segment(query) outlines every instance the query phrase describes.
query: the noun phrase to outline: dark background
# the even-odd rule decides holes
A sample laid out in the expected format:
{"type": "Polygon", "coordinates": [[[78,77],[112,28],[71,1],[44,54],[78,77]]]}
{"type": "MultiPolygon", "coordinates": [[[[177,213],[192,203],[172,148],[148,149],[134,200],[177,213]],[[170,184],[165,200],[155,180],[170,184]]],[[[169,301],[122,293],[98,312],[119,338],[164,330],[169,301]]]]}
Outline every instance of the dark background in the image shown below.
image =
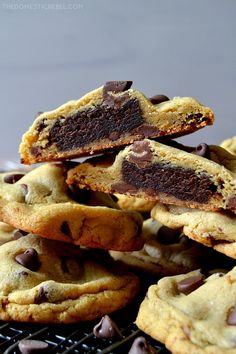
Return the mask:
{"type": "Polygon", "coordinates": [[[236,0],[161,0],[72,0],[27,1],[1,0],[0,5],[0,105],[1,109],[0,148],[0,159],[20,160],[17,151],[21,136],[31,124],[37,111],[51,110],[70,99],[75,99],[110,80],[128,79],[135,81],[133,86],[148,96],[162,93],[170,96],[192,96],[214,109],[216,122],[214,126],[202,130],[180,140],[190,144],[206,142],[215,144],[235,134],[236,72],[236,0]]]}

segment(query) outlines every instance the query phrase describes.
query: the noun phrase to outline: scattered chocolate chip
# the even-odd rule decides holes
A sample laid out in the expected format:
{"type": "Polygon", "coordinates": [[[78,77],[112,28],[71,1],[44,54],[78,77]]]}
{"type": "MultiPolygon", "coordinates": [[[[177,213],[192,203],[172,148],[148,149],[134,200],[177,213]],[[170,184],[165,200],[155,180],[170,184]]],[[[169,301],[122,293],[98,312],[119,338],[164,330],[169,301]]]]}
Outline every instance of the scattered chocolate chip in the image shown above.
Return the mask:
{"type": "Polygon", "coordinates": [[[110,196],[114,202],[118,202],[119,199],[113,194],[110,194],[110,196]]]}
{"type": "Polygon", "coordinates": [[[196,155],[204,157],[210,159],[210,151],[209,147],[206,143],[202,143],[198,145],[192,153],[196,155]]]}
{"type": "Polygon", "coordinates": [[[166,226],[161,226],[157,233],[157,240],[161,243],[167,245],[175,243],[177,243],[179,239],[180,233],[178,230],[175,230],[170,228],[166,226]]]}
{"type": "Polygon", "coordinates": [[[18,276],[22,276],[25,277],[29,275],[29,273],[25,271],[22,271],[18,273],[20,275],[18,276]]]}
{"type": "Polygon", "coordinates": [[[16,262],[29,269],[32,271],[37,271],[40,267],[41,264],[39,260],[37,251],[33,248],[28,248],[24,253],[18,254],[15,258],[16,262]]]}
{"type": "Polygon", "coordinates": [[[28,192],[28,186],[25,184],[20,184],[21,187],[24,195],[26,196],[28,192]]]}
{"type": "Polygon", "coordinates": [[[149,345],[147,341],[144,337],[140,336],[135,339],[128,353],[129,354],[155,354],[156,352],[156,350],[149,345]]]}
{"type": "Polygon", "coordinates": [[[15,173],[17,174],[12,174],[4,176],[3,180],[4,182],[9,184],[13,184],[15,183],[23,177],[24,177],[25,174],[23,173],[15,173]]]}
{"type": "Polygon", "coordinates": [[[71,231],[69,225],[67,221],[63,221],[65,222],[62,222],[61,227],[61,232],[66,235],[66,236],[71,237],[71,231]]]}
{"type": "Polygon", "coordinates": [[[107,81],[103,87],[103,96],[107,96],[108,92],[113,92],[117,93],[126,91],[127,90],[131,87],[133,82],[131,81],[107,81]]]}
{"type": "Polygon", "coordinates": [[[116,325],[111,319],[108,315],[105,315],[101,320],[93,329],[93,333],[96,337],[106,339],[118,339],[122,338],[122,335],[120,331],[116,325]]]}
{"type": "Polygon", "coordinates": [[[13,239],[16,240],[24,236],[28,235],[28,232],[26,232],[23,230],[18,229],[14,231],[13,235],[13,239]]]}
{"type": "Polygon", "coordinates": [[[48,343],[38,340],[27,339],[23,339],[19,341],[18,346],[19,349],[22,354],[33,354],[45,352],[45,353],[49,351],[49,347],[48,343]]]}
{"type": "Polygon", "coordinates": [[[40,287],[39,290],[38,294],[35,296],[34,303],[36,304],[40,304],[45,302],[49,302],[48,301],[47,293],[43,287],[40,287]]]}
{"type": "Polygon", "coordinates": [[[90,190],[82,189],[73,184],[72,185],[68,185],[68,194],[70,198],[77,202],[81,204],[86,204],[88,203],[90,198],[91,192],[90,190]]]}
{"type": "Polygon", "coordinates": [[[156,95],[150,98],[149,99],[151,103],[155,105],[161,103],[165,101],[167,101],[170,99],[166,96],[164,95],[156,95]]]}
{"type": "Polygon", "coordinates": [[[236,325],[236,306],[233,308],[232,308],[227,318],[227,324],[230,325],[236,325]]]}
{"type": "Polygon", "coordinates": [[[187,295],[198,288],[199,287],[203,284],[205,278],[204,275],[200,274],[202,275],[198,275],[186,278],[177,283],[177,288],[179,292],[184,294],[187,295]]]}

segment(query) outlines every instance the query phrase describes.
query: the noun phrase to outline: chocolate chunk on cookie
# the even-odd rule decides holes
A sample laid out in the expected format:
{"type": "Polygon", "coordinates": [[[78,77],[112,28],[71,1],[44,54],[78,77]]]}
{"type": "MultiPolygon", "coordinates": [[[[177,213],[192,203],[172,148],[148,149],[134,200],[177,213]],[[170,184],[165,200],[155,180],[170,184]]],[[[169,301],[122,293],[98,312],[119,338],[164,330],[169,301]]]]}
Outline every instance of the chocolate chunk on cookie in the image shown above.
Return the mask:
{"type": "Polygon", "coordinates": [[[88,160],[69,171],[67,181],[70,184],[76,184],[81,188],[89,188],[96,191],[102,191],[108,193],[117,193],[129,195],[152,201],[160,201],[166,203],[179,205],[206,210],[218,210],[222,209],[236,212],[236,203],[234,202],[236,194],[236,158],[221,147],[202,144],[194,151],[189,152],[153,141],[146,139],[147,140],[137,141],[114,156],[113,162],[108,162],[106,156],[102,158],[88,160]]]}
{"type": "Polygon", "coordinates": [[[94,154],[123,146],[144,138],[156,138],[166,136],[182,136],[214,123],[214,115],[211,109],[202,105],[194,99],[189,97],[177,97],[170,99],[163,95],[157,95],[149,99],[137,90],[131,89],[132,81],[110,81],[103,86],[87,94],[77,101],[70,101],[50,112],[44,112],[37,117],[32,125],[24,135],[20,147],[21,158],[23,163],[30,164],[38,162],[58,160],[94,154]]]}

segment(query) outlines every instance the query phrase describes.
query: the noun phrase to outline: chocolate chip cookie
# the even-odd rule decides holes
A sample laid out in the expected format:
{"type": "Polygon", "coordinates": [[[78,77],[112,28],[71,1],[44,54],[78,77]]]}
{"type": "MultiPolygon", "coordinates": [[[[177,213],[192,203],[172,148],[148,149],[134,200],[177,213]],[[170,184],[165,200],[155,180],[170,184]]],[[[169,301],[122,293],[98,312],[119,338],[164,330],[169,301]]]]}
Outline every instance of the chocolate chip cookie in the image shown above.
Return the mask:
{"type": "Polygon", "coordinates": [[[222,212],[216,212],[204,211],[165,204],[157,203],[151,213],[152,217],[167,226],[174,229],[179,230],[192,239],[197,241],[205,245],[213,247],[214,249],[227,255],[228,256],[236,259],[236,217],[235,215],[222,212]]]}
{"type": "Polygon", "coordinates": [[[132,268],[146,272],[159,275],[174,275],[188,272],[198,268],[204,264],[205,257],[203,247],[196,242],[189,239],[177,230],[171,229],[152,219],[144,220],[143,227],[143,232],[145,240],[145,243],[141,251],[128,252],[110,251],[110,255],[115,259],[123,262],[132,268]]]}
{"type": "Polygon", "coordinates": [[[69,323],[90,320],[119,309],[128,304],[138,292],[140,282],[136,276],[115,265],[110,260],[108,264],[97,255],[95,260],[90,250],[82,249],[73,245],[45,239],[36,235],[30,234],[0,246],[0,257],[1,261],[0,274],[0,320],[8,320],[48,323],[69,323]]]}
{"type": "Polygon", "coordinates": [[[235,305],[236,291],[236,266],[232,270],[227,273],[219,272],[214,273],[210,276],[206,277],[198,270],[191,272],[187,274],[163,278],[157,284],[150,287],[146,296],[140,307],[137,318],[136,323],[139,328],[154,338],[164,343],[169,350],[174,354],[234,354],[236,351],[236,309],[235,305]]]}
{"type": "Polygon", "coordinates": [[[131,89],[132,81],[112,81],[99,88],[90,92],[77,101],[70,101],[52,111],[41,113],[30,128],[24,135],[20,147],[20,154],[23,163],[30,164],[38,162],[58,160],[89,155],[108,150],[129,144],[136,140],[146,138],[168,136],[178,136],[190,133],[213,123],[214,117],[212,110],[189,97],[177,97],[169,100],[166,96],[161,95],[155,96],[149,99],[137,90],[131,89]]]}
{"type": "Polygon", "coordinates": [[[81,188],[88,188],[109,193],[117,193],[131,195],[153,201],[158,200],[165,203],[179,205],[206,210],[216,210],[225,209],[236,213],[236,157],[220,147],[206,144],[201,144],[191,152],[188,152],[172,146],[161,144],[151,140],[146,139],[141,141],[137,141],[115,155],[107,157],[102,157],[90,159],[74,168],[68,172],[67,184],[76,184],[81,188]]]}
{"type": "Polygon", "coordinates": [[[57,164],[45,164],[33,170],[26,174],[17,175],[10,173],[6,173],[0,174],[0,220],[9,224],[15,228],[40,235],[47,238],[73,243],[87,247],[121,250],[136,250],[142,248],[144,242],[141,236],[142,217],[138,213],[131,211],[119,210],[117,205],[111,197],[102,193],[86,192],[81,191],[75,188],[69,188],[65,182],[66,169],[65,164],[57,164]]]}

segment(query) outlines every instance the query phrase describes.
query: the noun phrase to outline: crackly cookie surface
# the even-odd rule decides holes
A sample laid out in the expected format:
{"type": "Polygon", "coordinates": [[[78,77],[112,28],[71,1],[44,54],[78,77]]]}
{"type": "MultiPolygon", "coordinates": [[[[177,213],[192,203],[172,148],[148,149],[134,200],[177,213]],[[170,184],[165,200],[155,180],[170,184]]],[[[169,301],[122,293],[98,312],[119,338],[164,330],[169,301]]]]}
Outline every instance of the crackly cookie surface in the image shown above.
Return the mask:
{"type": "Polygon", "coordinates": [[[175,147],[162,144],[151,140],[146,139],[141,141],[137,141],[115,155],[90,159],[74,168],[69,171],[67,181],[70,184],[76,184],[81,188],[89,188],[110,193],[117,193],[131,195],[153,201],[158,200],[165,203],[181,205],[206,210],[213,210],[226,209],[236,212],[236,157],[220,147],[201,144],[195,149],[190,152],[185,151],[175,147]]]}
{"type": "Polygon", "coordinates": [[[139,288],[139,282],[136,276],[119,268],[109,261],[109,265],[90,255],[90,251],[73,245],[45,239],[35,235],[30,234],[0,246],[0,257],[1,261],[0,274],[0,320],[8,320],[49,323],[68,323],[89,320],[117,310],[129,303],[136,294],[139,288]]]}
{"type": "Polygon", "coordinates": [[[143,244],[143,240],[140,236],[141,231],[142,219],[140,215],[132,211],[118,210],[116,204],[111,197],[102,193],[84,192],[74,188],[68,188],[64,176],[66,172],[65,164],[45,164],[33,170],[26,174],[22,173],[17,175],[11,172],[0,174],[0,220],[9,224],[18,229],[28,232],[35,233],[47,238],[70,242],[88,247],[121,250],[133,250],[142,248],[143,244]]]}
{"type": "Polygon", "coordinates": [[[142,271],[160,275],[172,275],[184,273],[199,268],[203,261],[203,247],[199,246],[199,244],[189,239],[178,231],[169,228],[164,226],[160,223],[153,219],[144,220],[143,227],[143,231],[145,242],[143,248],[139,251],[128,252],[110,251],[110,255],[115,259],[123,262],[131,267],[142,271]]]}
{"type": "Polygon", "coordinates": [[[208,246],[211,246],[215,249],[231,257],[236,259],[236,216],[233,214],[228,214],[224,212],[216,212],[204,211],[165,204],[157,203],[151,213],[152,217],[170,228],[181,230],[186,235],[190,237],[190,238],[208,246]]]}
{"type": "Polygon", "coordinates": [[[223,141],[220,145],[222,147],[227,150],[232,154],[236,155],[236,136],[231,137],[233,138],[229,138],[223,141]]]}
{"type": "Polygon", "coordinates": [[[50,112],[43,112],[38,116],[29,130],[24,134],[20,148],[22,162],[26,164],[90,155],[109,149],[126,145],[138,139],[165,136],[180,136],[191,132],[213,123],[214,117],[212,110],[189,97],[177,97],[170,100],[166,96],[160,95],[148,99],[140,92],[131,88],[132,81],[113,81],[87,94],[77,101],[71,101],[50,112]]]}
{"type": "Polygon", "coordinates": [[[204,354],[236,354],[236,309],[235,305],[236,293],[236,266],[232,270],[227,273],[217,272],[206,278],[197,270],[184,275],[163,278],[157,284],[150,287],[146,296],[140,307],[136,322],[137,326],[152,337],[164,343],[169,350],[174,354],[187,354],[191,353],[204,354]]]}

